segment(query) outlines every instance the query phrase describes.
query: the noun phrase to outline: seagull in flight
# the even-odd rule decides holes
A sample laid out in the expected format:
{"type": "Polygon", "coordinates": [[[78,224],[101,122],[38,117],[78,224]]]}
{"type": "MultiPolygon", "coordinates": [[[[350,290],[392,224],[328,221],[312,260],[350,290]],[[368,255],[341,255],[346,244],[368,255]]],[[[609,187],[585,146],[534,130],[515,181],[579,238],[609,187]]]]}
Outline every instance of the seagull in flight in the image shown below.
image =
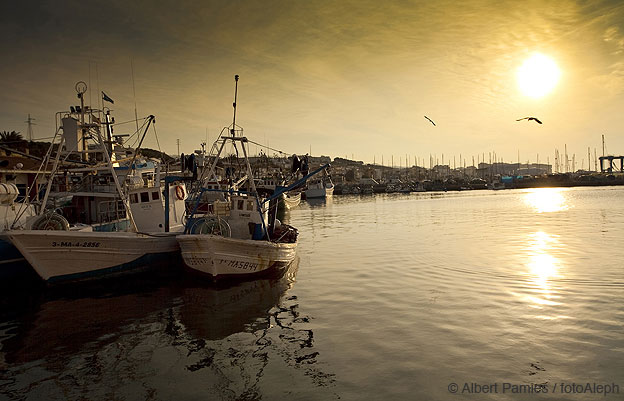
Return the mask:
{"type": "Polygon", "coordinates": [[[425,118],[429,121],[435,126],[437,125],[433,122],[435,121],[432,121],[429,117],[425,116],[423,117],[425,118]]]}
{"type": "Polygon", "coordinates": [[[538,118],[534,117],[525,117],[523,118],[515,120],[518,121],[525,120],[525,119],[529,121],[533,120],[540,124],[542,124],[542,123],[538,118]]]}

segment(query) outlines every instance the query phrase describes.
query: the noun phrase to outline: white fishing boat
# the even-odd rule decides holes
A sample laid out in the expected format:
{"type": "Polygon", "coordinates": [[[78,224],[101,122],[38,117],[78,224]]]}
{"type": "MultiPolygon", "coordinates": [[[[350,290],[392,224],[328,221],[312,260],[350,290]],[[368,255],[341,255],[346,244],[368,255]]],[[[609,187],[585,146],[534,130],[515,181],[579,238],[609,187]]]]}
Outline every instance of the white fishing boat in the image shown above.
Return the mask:
{"type": "Polygon", "coordinates": [[[71,281],[101,276],[110,276],[143,270],[148,268],[154,263],[175,253],[179,248],[174,233],[156,235],[131,232],[102,232],[27,230],[13,230],[7,235],[43,280],[50,282],[71,281]]]}
{"type": "Polygon", "coordinates": [[[192,270],[209,275],[214,278],[228,276],[246,276],[281,272],[295,259],[298,232],[294,227],[280,224],[276,219],[270,224],[268,208],[258,208],[260,200],[256,196],[246,193],[231,196],[230,202],[221,206],[215,205],[216,214],[195,218],[191,217],[187,232],[177,236],[184,262],[192,270]]]}
{"type": "MultiPolygon", "coordinates": [[[[169,198],[169,202],[161,201],[159,187],[138,189],[130,193],[131,221],[135,222],[138,231],[115,231],[111,232],[94,230],[97,226],[84,226],[70,230],[67,224],[64,229],[52,229],[34,230],[11,230],[6,232],[7,236],[43,280],[51,283],[65,281],[71,281],[101,277],[107,277],[146,270],[158,262],[177,259],[180,249],[175,236],[185,228],[182,223],[185,210],[185,195],[178,196],[185,188],[183,183],[169,185],[169,190],[165,192],[169,198]],[[163,218],[166,208],[165,203],[169,203],[169,218],[163,218]]],[[[41,221],[49,220],[49,224],[64,220],[61,216],[52,214],[42,216],[41,221]]]]}
{"type": "MultiPolygon", "coordinates": [[[[59,174],[59,160],[62,153],[76,151],[71,146],[69,151],[63,151],[63,144],[80,144],[78,155],[83,155],[87,164],[91,161],[98,164],[89,168],[95,170],[102,169],[103,162],[109,174],[100,176],[111,180],[100,183],[102,187],[111,186],[116,192],[115,194],[104,188],[99,191],[92,187],[86,192],[76,193],[81,201],[102,197],[110,204],[97,210],[119,218],[112,220],[106,219],[99,224],[71,226],[64,217],[54,212],[41,210],[39,215],[31,221],[26,230],[8,230],[6,235],[44,281],[50,282],[69,281],[128,273],[148,268],[156,261],[161,261],[166,256],[175,256],[180,251],[175,235],[183,230],[183,218],[185,211],[186,192],[183,180],[179,177],[165,180],[164,188],[160,186],[160,177],[157,169],[155,179],[143,181],[142,177],[134,176],[136,153],[129,162],[125,178],[136,177],[134,185],[129,185],[123,190],[115,165],[110,156],[108,145],[112,142],[102,139],[101,124],[91,123],[100,119],[95,113],[102,112],[84,107],[83,100],[84,90],[78,92],[81,103],[79,117],[75,118],[75,111],[69,112],[62,118],[62,136],[56,135],[54,140],[59,139],[53,167],[42,204],[46,205],[52,186],[57,182],[55,174],[59,174]],[[119,231],[107,232],[102,230],[110,228],[112,223],[119,231]],[[94,145],[86,147],[87,138],[95,141],[94,145]]],[[[145,133],[154,117],[150,116],[146,125],[145,133]]],[[[89,170],[84,165],[81,170],[89,170]]],[[[43,160],[47,164],[51,160],[43,160]]]]}
{"type": "MultiPolygon", "coordinates": [[[[251,179],[239,190],[230,189],[230,200],[222,204],[214,204],[214,214],[197,216],[194,212],[190,215],[184,234],[178,236],[182,257],[186,266],[193,271],[203,273],[213,278],[234,277],[248,277],[282,272],[295,259],[298,233],[295,228],[281,223],[276,219],[277,200],[286,192],[299,187],[312,175],[328,167],[324,166],[287,187],[278,189],[267,199],[260,198],[255,181],[251,179]]],[[[241,176],[253,177],[247,149],[249,140],[243,135],[243,129],[236,125],[236,99],[238,76],[235,76],[236,84],[234,107],[234,117],[232,125],[223,129],[214,148],[218,150],[206,179],[210,180],[214,179],[215,169],[227,143],[242,151],[244,160],[244,168],[237,172],[241,176]]],[[[197,205],[206,189],[202,188],[198,193],[193,195],[191,199],[197,199],[197,205]]]]}
{"type": "MultiPolygon", "coordinates": [[[[227,276],[247,276],[265,274],[279,274],[293,261],[296,255],[297,239],[297,230],[286,225],[284,234],[288,234],[288,240],[281,235],[274,240],[262,239],[253,239],[251,235],[241,236],[235,236],[225,231],[209,230],[210,233],[202,234],[200,229],[196,234],[186,234],[177,236],[184,262],[188,267],[198,272],[207,274],[214,278],[221,278],[227,276]]],[[[207,220],[208,225],[213,222],[218,226],[218,220],[207,220]]],[[[273,230],[273,234],[279,235],[279,231],[273,230]]],[[[222,226],[227,223],[221,222],[222,226]]]]}
{"type": "Polygon", "coordinates": [[[281,201],[283,204],[286,210],[288,210],[292,209],[296,207],[300,204],[301,200],[301,191],[297,190],[292,190],[294,191],[288,191],[283,193],[281,201]]]}
{"type": "Polygon", "coordinates": [[[324,176],[309,183],[305,192],[306,199],[332,197],[334,189],[334,185],[329,175],[324,176]]]}

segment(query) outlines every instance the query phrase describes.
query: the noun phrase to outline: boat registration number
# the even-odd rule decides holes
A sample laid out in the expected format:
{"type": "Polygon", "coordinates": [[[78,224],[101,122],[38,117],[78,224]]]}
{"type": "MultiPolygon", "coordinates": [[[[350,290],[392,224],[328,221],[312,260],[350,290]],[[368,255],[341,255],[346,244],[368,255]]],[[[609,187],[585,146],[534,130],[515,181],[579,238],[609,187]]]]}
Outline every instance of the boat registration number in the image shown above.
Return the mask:
{"type": "Polygon", "coordinates": [[[80,247],[95,248],[100,246],[100,242],[80,242],[62,241],[58,241],[60,242],[53,241],[51,245],[53,246],[51,247],[80,247]]]}
{"type": "Polygon", "coordinates": [[[258,263],[248,262],[233,261],[231,260],[220,259],[218,264],[224,264],[228,266],[228,267],[240,269],[245,270],[255,271],[258,269],[259,265],[258,263]]]}

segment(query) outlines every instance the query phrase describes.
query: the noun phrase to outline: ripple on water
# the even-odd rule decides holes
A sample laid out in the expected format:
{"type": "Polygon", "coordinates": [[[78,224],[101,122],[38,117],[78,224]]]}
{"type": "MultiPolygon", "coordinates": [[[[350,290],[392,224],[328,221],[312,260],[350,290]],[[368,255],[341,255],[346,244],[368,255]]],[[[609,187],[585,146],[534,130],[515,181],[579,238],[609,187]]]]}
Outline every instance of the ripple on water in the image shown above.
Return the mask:
{"type": "MultiPolygon", "coordinates": [[[[621,265],[624,249],[619,245],[624,231],[624,189],[587,188],[583,189],[486,191],[340,197],[315,204],[303,203],[284,218],[300,230],[299,270],[282,280],[266,280],[215,288],[193,279],[135,286],[142,291],[107,290],[102,296],[83,291],[81,296],[39,297],[13,302],[21,307],[0,322],[1,346],[0,394],[16,398],[79,399],[252,399],[456,399],[447,389],[450,382],[509,382],[519,384],[573,382],[614,382],[624,386],[624,284],[621,265]]],[[[530,399],[499,395],[481,395],[474,399],[530,399]]],[[[548,399],[562,399],[550,393],[548,399]]]]}

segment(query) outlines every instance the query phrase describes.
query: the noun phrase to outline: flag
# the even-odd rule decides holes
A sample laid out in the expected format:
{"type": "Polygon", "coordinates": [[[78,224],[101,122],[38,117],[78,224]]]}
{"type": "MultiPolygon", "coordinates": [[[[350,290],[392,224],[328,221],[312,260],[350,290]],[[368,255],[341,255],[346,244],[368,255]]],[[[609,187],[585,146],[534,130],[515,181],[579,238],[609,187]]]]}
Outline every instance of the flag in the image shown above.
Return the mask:
{"type": "Polygon", "coordinates": [[[101,94],[102,92],[102,99],[105,101],[107,101],[113,104],[114,104],[114,101],[102,91],[101,94]]]}

